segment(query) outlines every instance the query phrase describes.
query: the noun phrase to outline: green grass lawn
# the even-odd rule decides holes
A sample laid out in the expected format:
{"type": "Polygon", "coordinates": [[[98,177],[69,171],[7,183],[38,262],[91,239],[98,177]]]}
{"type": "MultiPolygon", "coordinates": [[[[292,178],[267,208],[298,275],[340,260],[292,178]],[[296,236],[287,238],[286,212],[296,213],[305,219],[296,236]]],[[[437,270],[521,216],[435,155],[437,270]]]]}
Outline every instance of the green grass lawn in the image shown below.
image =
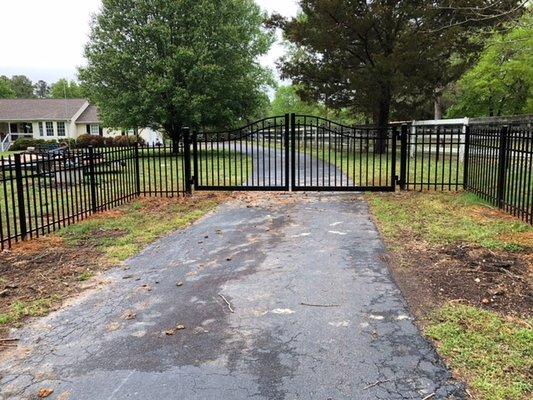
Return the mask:
{"type": "Polygon", "coordinates": [[[463,192],[458,193],[448,192],[436,192],[426,193],[410,192],[387,196],[383,195],[370,195],[369,199],[374,213],[379,222],[383,234],[392,241],[399,240],[407,233],[432,244],[452,244],[465,243],[478,245],[490,249],[499,249],[513,251],[522,251],[526,245],[520,238],[533,232],[533,227],[511,216],[506,216],[474,194],[463,192]]]}
{"type": "Polygon", "coordinates": [[[533,365],[533,330],[531,326],[532,321],[525,323],[514,322],[506,319],[494,313],[471,307],[458,305],[454,306],[449,305],[435,312],[432,316],[431,321],[426,330],[427,335],[438,343],[439,350],[450,362],[452,367],[466,377],[479,398],[487,400],[521,400],[530,399],[533,392],[533,384],[531,373],[531,369],[533,365]]]}

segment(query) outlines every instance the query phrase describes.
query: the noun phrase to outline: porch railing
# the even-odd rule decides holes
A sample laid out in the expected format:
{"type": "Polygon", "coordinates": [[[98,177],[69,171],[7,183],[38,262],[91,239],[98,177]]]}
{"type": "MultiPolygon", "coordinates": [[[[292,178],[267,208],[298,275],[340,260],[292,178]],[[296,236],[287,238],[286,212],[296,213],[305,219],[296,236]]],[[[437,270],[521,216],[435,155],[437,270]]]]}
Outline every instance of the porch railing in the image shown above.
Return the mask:
{"type": "Polygon", "coordinates": [[[0,152],[5,152],[9,150],[13,142],[11,140],[11,135],[9,134],[7,134],[5,138],[1,141],[0,146],[0,152]]]}

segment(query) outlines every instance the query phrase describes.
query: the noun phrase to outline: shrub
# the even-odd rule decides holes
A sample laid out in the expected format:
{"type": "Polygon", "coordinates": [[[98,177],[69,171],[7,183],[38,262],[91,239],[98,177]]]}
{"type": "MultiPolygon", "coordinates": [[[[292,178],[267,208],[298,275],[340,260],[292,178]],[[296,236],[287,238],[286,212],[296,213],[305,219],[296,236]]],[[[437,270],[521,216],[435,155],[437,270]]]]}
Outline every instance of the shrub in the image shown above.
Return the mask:
{"type": "Polygon", "coordinates": [[[77,147],[78,147],[82,148],[91,146],[96,147],[101,147],[105,146],[105,144],[106,138],[100,136],[85,134],[78,136],[77,141],[77,147]]]}
{"type": "Polygon", "coordinates": [[[28,147],[45,148],[50,148],[55,147],[59,144],[56,140],[34,139],[24,138],[20,138],[14,142],[10,148],[10,150],[15,151],[22,151],[27,150],[28,147]]]}
{"type": "Polygon", "coordinates": [[[122,147],[123,146],[133,146],[137,144],[141,146],[145,146],[145,140],[138,136],[127,136],[123,135],[125,136],[118,136],[114,138],[114,140],[113,145],[122,147]]]}

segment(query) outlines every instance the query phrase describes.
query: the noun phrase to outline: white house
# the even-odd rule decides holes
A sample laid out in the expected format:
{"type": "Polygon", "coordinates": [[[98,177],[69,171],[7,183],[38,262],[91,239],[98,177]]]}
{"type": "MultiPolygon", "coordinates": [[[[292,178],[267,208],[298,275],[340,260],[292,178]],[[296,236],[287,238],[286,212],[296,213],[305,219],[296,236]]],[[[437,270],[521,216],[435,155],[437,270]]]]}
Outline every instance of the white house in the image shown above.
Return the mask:
{"type": "MultiPolygon", "coordinates": [[[[90,104],[86,99],[0,99],[0,134],[1,142],[0,151],[6,151],[12,143],[19,138],[29,138],[51,140],[74,139],[83,134],[99,135],[106,137],[112,137],[127,134],[133,134],[133,131],[125,132],[108,129],[102,126],[102,122],[97,107],[90,104]]],[[[163,141],[161,133],[148,128],[139,129],[139,135],[150,145],[163,141]]]]}

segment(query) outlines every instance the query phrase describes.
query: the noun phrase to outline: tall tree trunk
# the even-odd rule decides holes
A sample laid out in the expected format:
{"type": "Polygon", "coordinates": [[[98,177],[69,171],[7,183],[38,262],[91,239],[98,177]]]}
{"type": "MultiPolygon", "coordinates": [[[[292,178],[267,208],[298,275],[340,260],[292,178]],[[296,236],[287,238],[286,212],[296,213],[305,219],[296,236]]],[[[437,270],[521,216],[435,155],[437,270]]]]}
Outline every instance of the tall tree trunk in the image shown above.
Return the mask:
{"type": "Polygon", "coordinates": [[[383,154],[387,152],[387,147],[389,132],[388,134],[388,129],[390,114],[390,98],[382,98],[379,104],[378,110],[377,110],[375,123],[377,127],[377,137],[374,149],[375,154],[383,154]]]}
{"type": "Polygon", "coordinates": [[[439,94],[435,99],[434,106],[434,118],[435,120],[439,120],[443,118],[444,112],[444,107],[442,95],[439,94]]]}
{"type": "Polygon", "coordinates": [[[180,144],[181,141],[183,140],[182,135],[181,124],[177,123],[172,123],[164,126],[165,130],[169,136],[172,142],[172,150],[175,155],[179,154],[180,144]]]}

